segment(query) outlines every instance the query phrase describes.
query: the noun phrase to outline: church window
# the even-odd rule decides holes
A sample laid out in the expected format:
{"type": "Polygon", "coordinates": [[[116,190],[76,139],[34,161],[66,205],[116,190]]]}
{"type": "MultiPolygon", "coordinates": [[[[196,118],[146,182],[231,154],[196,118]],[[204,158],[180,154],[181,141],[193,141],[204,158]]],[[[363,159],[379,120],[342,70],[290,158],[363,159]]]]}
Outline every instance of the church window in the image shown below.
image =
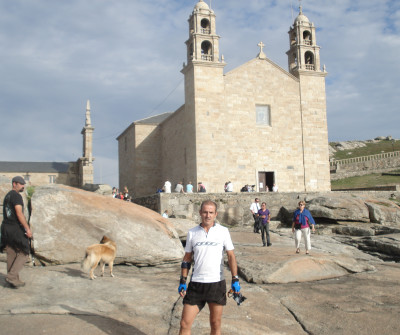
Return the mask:
{"type": "Polygon", "coordinates": [[[312,41],[311,34],[309,31],[305,31],[304,30],[303,35],[304,44],[308,45],[312,45],[312,41]]]}
{"type": "Polygon", "coordinates": [[[306,68],[308,70],[313,70],[315,69],[314,62],[314,56],[312,52],[311,51],[307,51],[304,56],[305,60],[306,68]]]}
{"type": "Polygon", "coordinates": [[[270,105],[256,105],[256,123],[260,125],[271,125],[271,120],[270,105]]]}
{"type": "Polygon", "coordinates": [[[200,23],[201,27],[201,33],[206,34],[210,34],[211,32],[210,27],[210,23],[208,19],[202,19],[200,23]]]}
{"type": "Polygon", "coordinates": [[[203,41],[201,45],[202,60],[212,61],[212,46],[210,42],[208,41],[203,41]]]}
{"type": "Polygon", "coordinates": [[[56,181],[56,175],[49,175],[49,182],[50,184],[54,184],[56,181]]]}

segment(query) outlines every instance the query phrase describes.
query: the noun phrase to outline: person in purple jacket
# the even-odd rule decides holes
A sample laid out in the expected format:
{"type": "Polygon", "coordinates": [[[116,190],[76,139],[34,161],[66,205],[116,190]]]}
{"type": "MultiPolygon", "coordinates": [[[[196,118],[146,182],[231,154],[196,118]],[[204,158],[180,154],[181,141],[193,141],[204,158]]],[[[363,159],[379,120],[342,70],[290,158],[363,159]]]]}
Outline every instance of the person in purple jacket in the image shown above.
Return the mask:
{"type": "Polygon", "coordinates": [[[304,236],[306,252],[308,255],[311,249],[310,234],[310,226],[312,227],[312,231],[315,232],[315,222],[311,214],[305,207],[305,202],[301,200],[298,204],[299,208],[294,212],[293,217],[292,232],[295,233],[295,237],[296,253],[300,253],[300,244],[302,235],[304,236]]]}
{"type": "Polygon", "coordinates": [[[269,227],[270,217],[270,212],[266,207],[266,203],[262,201],[261,207],[262,208],[258,211],[260,223],[259,227],[261,228],[261,234],[263,245],[264,246],[271,246],[272,244],[270,241],[269,227]],[[265,234],[267,239],[267,243],[266,244],[265,238],[265,234]]]}

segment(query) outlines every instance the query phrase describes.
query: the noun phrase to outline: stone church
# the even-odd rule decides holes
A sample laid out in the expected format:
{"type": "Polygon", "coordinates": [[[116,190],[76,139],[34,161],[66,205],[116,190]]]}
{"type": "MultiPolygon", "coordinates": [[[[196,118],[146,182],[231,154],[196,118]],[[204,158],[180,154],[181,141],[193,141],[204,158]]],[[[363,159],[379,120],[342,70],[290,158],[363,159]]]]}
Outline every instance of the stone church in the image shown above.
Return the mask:
{"type": "Polygon", "coordinates": [[[316,28],[302,12],[302,7],[289,30],[288,72],[266,57],[263,51],[264,43],[259,43],[260,51],[257,57],[224,74],[225,61],[219,50],[219,36],[216,31],[216,15],[204,1],[199,0],[189,18],[189,36],[186,42],[187,61],[183,66],[185,103],[173,113],[166,113],[134,122],[118,136],[120,187],[126,186],[138,196],[152,194],[168,180],[174,185],[181,180],[185,184],[190,181],[196,186],[199,181],[206,186],[207,192],[223,192],[225,182],[230,181],[234,184],[234,192],[239,192],[243,184],[256,185],[256,191],[262,192],[276,184],[281,192],[316,192],[330,190],[330,180],[325,83],[326,72],[324,67],[321,71],[320,48],[316,42],[316,28]]]}

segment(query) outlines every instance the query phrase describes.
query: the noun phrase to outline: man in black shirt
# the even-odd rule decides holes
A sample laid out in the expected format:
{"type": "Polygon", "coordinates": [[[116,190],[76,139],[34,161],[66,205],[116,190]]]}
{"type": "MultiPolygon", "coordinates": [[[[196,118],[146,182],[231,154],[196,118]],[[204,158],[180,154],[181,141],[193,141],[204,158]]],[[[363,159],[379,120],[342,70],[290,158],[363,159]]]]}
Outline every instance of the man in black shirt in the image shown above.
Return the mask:
{"type": "Polygon", "coordinates": [[[20,193],[24,191],[25,180],[21,176],[17,176],[12,179],[12,190],[5,196],[3,204],[3,222],[1,228],[1,236],[0,251],[3,252],[5,250],[7,254],[7,273],[6,280],[10,285],[10,286],[15,288],[26,285],[19,278],[19,273],[22,269],[28,258],[30,249],[29,246],[29,241],[33,236],[24,214],[24,206],[23,199],[20,193]]]}

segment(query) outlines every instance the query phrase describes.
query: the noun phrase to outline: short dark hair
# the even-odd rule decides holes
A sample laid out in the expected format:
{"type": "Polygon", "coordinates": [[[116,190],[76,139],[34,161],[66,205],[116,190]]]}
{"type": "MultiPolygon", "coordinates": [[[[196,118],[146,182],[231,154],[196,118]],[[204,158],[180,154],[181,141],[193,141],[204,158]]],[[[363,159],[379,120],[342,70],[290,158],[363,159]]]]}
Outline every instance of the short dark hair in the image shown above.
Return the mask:
{"type": "Polygon", "coordinates": [[[214,201],[210,200],[206,200],[202,202],[200,209],[201,211],[203,210],[203,206],[208,205],[213,205],[215,208],[216,213],[217,211],[217,205],[214,201]]]}

